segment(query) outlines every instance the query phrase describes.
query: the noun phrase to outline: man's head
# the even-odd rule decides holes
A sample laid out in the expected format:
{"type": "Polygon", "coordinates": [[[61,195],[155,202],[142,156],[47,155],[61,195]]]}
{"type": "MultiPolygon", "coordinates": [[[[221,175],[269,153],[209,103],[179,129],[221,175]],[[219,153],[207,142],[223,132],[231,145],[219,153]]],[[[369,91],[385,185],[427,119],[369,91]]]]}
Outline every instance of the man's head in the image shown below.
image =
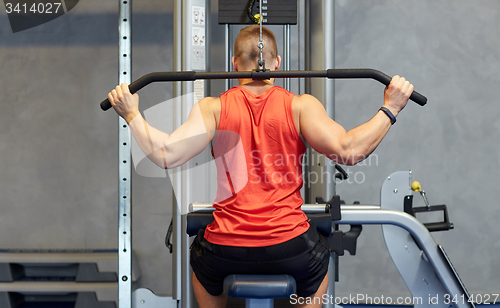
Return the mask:
{"type": "MultiPolygon", "coordinates": [[[[260,50],[258,46],[260,39],[260,29],[259,25],[253,25],[244,28],[241,30],[236,39],[234,47],[234,53],[233,64],[235,71],[244,71],[257,69],[257,63],[260,59],[260,50]]],[[[281,59],[277,54],[277,46],[275,36],[269,29],[262,27],[262,33],[264,46],[263,49],[263,58],[266,64],[266,69],[277,70],[279,67],[281,59]]]]}

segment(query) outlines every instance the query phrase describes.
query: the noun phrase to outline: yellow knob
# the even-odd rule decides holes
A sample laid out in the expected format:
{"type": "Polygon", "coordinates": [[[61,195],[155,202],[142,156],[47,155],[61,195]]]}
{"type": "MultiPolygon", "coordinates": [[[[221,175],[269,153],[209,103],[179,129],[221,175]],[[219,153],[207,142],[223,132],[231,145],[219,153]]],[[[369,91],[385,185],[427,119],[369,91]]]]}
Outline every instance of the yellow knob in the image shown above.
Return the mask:
{"type": "Polygon", "coordinates": [[[421,191],[421,187],[419,182],[418,181],[414,181],[411,185],[411,189],[414,191],[421,191]]]}
{"type": "Polygon", "coordinates": [[[254,22],[256,23],[260,23],[261,19],[260,14],[256,14],[252,17],[254,17],[254,22]]]}

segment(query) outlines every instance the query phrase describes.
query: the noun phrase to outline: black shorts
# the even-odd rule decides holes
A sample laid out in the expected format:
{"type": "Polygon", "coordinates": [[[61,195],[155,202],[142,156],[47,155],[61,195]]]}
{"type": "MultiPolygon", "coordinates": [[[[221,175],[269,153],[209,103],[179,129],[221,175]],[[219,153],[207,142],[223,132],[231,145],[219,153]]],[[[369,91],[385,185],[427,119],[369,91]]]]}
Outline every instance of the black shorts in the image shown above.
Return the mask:
{"type": "Polygon", "coordinates": [[[330,253],[327,239],[322,235],[318,233],[314,225],[310,224],[311,226],[308,231],[286,242],[275,245],[262,247],[241,247],[217,245],[209,242],[204,238],[204,228],[199,230],[197,236],[191,246],[190,263],[197,278],[210,295],[217,296],[223,293],[223,282],[225,277],[231,274],[289,274],[295,278],[297,286],[297,295],[301,297],[307,297],[315,294],[328,271],[330,253]]]}

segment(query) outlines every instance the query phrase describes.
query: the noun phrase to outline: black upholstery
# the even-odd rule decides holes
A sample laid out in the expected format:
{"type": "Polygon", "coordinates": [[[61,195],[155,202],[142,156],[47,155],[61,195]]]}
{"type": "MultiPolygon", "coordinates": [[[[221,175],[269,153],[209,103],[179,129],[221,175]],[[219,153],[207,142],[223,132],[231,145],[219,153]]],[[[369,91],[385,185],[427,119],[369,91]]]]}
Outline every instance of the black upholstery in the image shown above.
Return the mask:
{"type": "Polygon", "coordinates": [[[224,281],[224,292],[232,297],[241,298],[257,298],[261,299],[274,298],[287,298],[296,291],[296,283],[294,278],[289,275],[228,275],[224,281]]]}

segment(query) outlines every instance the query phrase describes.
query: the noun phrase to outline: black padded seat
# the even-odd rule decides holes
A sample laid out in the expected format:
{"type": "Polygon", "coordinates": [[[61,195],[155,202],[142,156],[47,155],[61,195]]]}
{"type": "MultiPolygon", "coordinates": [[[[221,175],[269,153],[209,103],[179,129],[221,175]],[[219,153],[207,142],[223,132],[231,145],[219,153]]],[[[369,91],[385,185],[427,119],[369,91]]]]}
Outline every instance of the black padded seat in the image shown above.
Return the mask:
{"type": "Polygon", "coordinates": [[[242,275],[234,274],[226,277],[223,286],[224,290],[229,296],[237,298],[256,298],[260,299],[277,298],[287,298],[296,292],[296,284],[295,280],[292,276],[283,274],[279,275],[242,275]]]}

